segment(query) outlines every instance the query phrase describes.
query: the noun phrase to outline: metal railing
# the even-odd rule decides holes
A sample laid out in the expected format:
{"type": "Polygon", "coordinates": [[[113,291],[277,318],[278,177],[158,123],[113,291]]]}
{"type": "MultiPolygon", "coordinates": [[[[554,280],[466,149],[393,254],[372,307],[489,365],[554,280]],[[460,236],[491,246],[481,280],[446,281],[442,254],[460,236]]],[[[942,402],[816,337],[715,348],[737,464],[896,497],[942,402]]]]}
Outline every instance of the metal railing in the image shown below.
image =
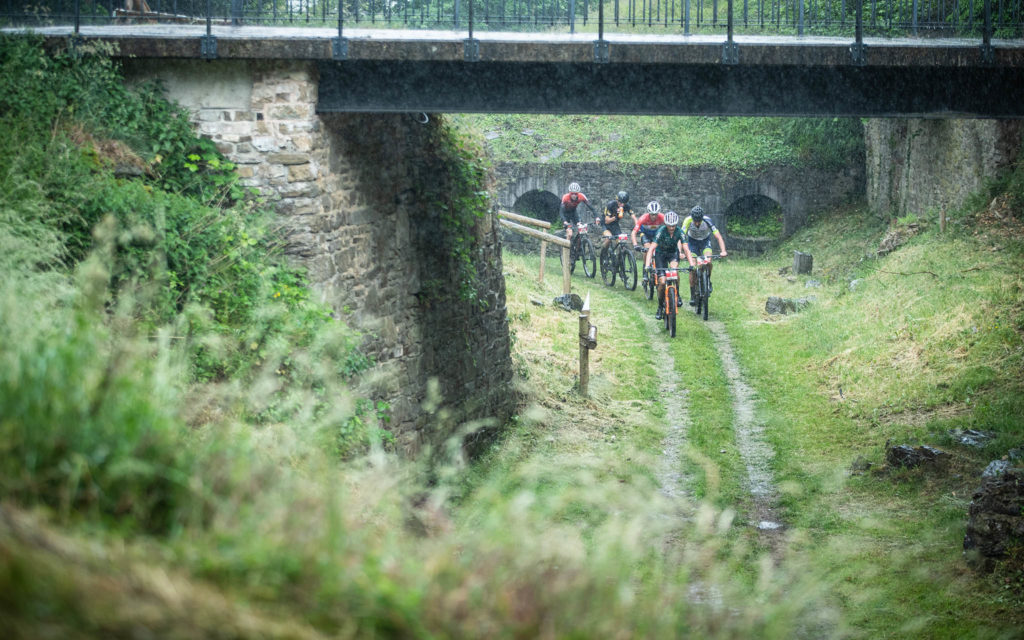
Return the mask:
{"type": "Polygon", "coordinates": [[[639,33],[665,32],[691,34],[730,32],[753,34],[812,35],[853,35],[859,23],[864,36],[922,36],[1024,38],[1024,0],[607,0],[601,4],[598,0],[144,0],[0,0],[0,26],[13,27],[74,25],[214,23],[240,26],[350,27],[540,32],[615,31],[639,33]]]}

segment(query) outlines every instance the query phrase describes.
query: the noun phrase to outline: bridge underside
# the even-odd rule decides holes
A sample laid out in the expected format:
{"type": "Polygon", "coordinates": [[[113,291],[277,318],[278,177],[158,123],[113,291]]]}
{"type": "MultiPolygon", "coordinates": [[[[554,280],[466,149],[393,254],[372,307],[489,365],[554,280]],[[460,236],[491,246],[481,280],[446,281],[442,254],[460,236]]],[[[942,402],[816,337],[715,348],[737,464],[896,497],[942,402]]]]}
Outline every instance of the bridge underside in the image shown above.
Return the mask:
{"type": "Polygon", "coordinates": [[[648,64],[640,63],[565,63],[347,60],[341,62],[321,61],[318,112],[463,112],[633,114],[744,116],[975,117],[1024,118],[1024,103],[1019,92],[1024,83],[1024,69],[1013,67],[886,67],[773,65],[768,66],[648,64]]]}

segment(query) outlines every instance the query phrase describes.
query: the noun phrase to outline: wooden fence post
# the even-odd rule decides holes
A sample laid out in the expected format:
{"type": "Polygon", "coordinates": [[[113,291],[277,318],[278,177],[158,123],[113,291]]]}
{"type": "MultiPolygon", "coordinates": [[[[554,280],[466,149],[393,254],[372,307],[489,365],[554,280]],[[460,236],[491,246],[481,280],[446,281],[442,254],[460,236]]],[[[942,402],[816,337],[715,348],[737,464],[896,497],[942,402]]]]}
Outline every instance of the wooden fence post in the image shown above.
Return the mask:
{"type": "Polygon", "coordinates": [[[561,247],[562,255],[563,287],[563,295],[571,293],[571,277],[569,257],[570,240],[525,226],[525,224],[546,228],[551,228],[551,223],[546,221],[538,220],[503,210],[498,210],[500,224],[511,230],[523,235],[536,238],[541,241],[541,257],[540,280],[543,281],[546,244],[550,243],[561,247]]]}
{"type": "Polygon", "coordinates": [[[562,257],[562,265],[563,287],[563,295],[568,295],[571,291],[571,274],[570,251],[569,247],[561,247],[562,257]]]}
{"type": "Polygon", "coordinates": [[[584,396],[588,396],[589,378],[589,351],[597,347],[596,334],[598,328],[590,323],[590,301],[588,292],[579,316],[579,341],[580,347],[579,382],[580,393],[584,396]]]}

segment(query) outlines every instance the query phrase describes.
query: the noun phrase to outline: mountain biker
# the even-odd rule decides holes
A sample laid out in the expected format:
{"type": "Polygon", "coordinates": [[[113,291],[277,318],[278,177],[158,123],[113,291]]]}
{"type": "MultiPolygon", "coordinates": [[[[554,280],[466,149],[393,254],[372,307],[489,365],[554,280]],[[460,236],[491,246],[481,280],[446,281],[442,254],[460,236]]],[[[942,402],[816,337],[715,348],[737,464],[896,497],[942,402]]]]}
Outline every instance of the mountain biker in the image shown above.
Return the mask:
{"type": "Polygon", "coordinates": [[[620,216],[620,218],[628,214],[631,219],[634,226],[637,218],[633,208],[629,203],[629,193],[624,190],[620,190],[616,196],[616,201],[618,202],[619,208],[623,216],[620,216]]]}
{"type": "MultiPolygon", "coordinates": [[[[680,221],[678,214],[673,211],[668,211],[664,217],[664,226],[657,230],[654,241],[649,248],[645,260],[645,264],[654,264],[657,269],[664,269],[668,266],[674,268],[678,266],[679,257],[685,246],[683,234],[678,226],[680,221]]],[[[655,318],[660,321],[664,316],[664,281],[658,283],[658,295],[659,305],[655,318]]]]}
{"type": "MultiPolygon", "coordinates": [[[[603,233],[602,256],[609,246],[612,238],[621,234],[620,221],[623,217],[625,211],[621,205],[621,200],[617,199],[607,201],[601,216],[595,219],[596,223],[602,225],[605,229],[603,233]]],[[[619,192],[620,196],[626,192],[619,192]]]]}
{"type": "MultiPolygon", "coordinates": [[[[711,236],[713,235],[717,240],[722,258],[727,256],[724,240],[722,236],[711,220],[705,216],[701,205],[696,205],[691,210],[690,214],[683,223],[682,229],[687,241],[683,245],[683,249],[691,267],[696,268],[696,261],[694,255],[711,255],[711,236]]],[[[690,293],[690,306],[695,306],[696,270],[691,270],[689,275],[690,293]]],[[[712,264],[708,263],[709,276],[712,264]]]]}
{"type": "MultiPolygon", "coordinates": [[[[659,228],[664,225],[665,215],[660,213],[660,204],[656,201],[651,201],[647,206],[647,212],[642,215],[636,221],[631,233],[631,238],[635,249],[640,247],[636,237],[639,230],[643,236],[643,245],[645,249],[650,249],[659,228]]],[[[650,266],[650,260],[645,252],[645,269],[650,266]]]]}
{"type": "Polygon", "coordinates": [[[589,210],[592,215],[596,216],[596,212],[586,197],[582,192],[578,183],[572,182],[568,187],[568,192],[562,196],[559,209],[559,214],[566,232],[566,239],[571,241],[575,225],[579,222],[577,212],[577,207],[581,204],[585,205],[589,210]]]}

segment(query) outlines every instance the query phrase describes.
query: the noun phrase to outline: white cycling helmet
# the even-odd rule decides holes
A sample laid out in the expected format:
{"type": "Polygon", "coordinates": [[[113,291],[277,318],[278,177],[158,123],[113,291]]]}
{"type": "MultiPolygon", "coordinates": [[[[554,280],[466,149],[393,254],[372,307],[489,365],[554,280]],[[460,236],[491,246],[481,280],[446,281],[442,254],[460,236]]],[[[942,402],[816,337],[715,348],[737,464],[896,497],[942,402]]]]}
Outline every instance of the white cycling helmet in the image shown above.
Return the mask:
{"type": "Polygon", "coordinates": [[[568,191],[571,192],[580,192],[581,188],[579,184],[575,182],[572,182],[568,187],[568,191]]]}
{"type": "Polygon", "coordinates": [[[660,204],[656,201],[650,201],[647,206],[647,211],[653,214],[657,214],[660,210],[660,204]]]}
{"type": "Polygon", "coordinates": [[[677,226],[679,223],[679,217],[677,213],[673,211],[670,211],[665,214],[665,224],[668,226],[677,226]]]}

